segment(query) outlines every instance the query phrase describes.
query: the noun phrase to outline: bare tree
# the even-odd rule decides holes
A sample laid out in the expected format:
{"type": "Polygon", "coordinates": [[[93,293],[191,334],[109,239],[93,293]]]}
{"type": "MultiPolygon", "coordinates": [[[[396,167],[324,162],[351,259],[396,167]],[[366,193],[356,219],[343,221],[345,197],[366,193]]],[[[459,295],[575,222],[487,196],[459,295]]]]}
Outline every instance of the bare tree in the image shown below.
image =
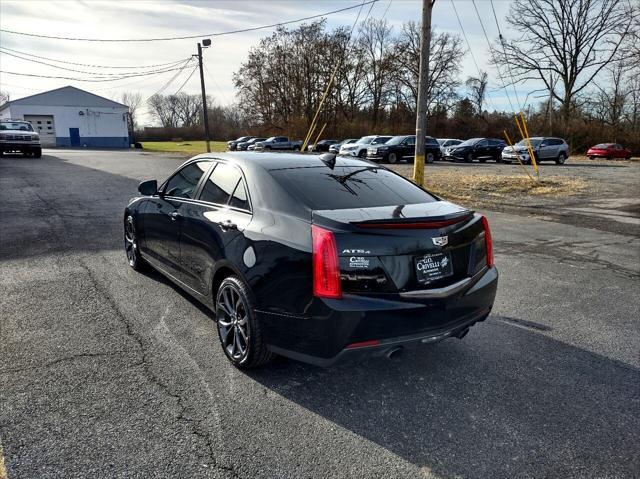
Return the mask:
{"type": "MultiPolygon", "coordinates": [[[[432,29],[432,36],[430,44],[429,67],[429,75],[427,87],[427,101],[430,111],[443,106],[447,109],[451,108],[457,98],[457,89],[460,85],[458,78],[461,68],[462,59],[465,53],[460,36],[447,33],[435,33],[432,29]]],[[[394,47],[396,63],[394,68],[397,73],[397,78],[402,86],[402,93],[411,111],[415,112],[417,97],[421,37],[420,26],[415,22],[411,21],[404,24],[394,47]]]]}
{"type": "Polygon", "coordinates": [[[164,127],[174,128],[179,126],[179,118],[177,112],[176,100],[175,96],[167,96],[156,94],[148,99],[148,107],[153,117],[164,127]]]}
{"type": "Polygon", "coordinates": [[[630,33],[635,13],[628,0],[513,0],[508,17],[508,22],[521,36],[510,41],[505,40],[494,49],[496,62],[509,67],[517,82],[532,80],[542,81],[553,97],[560,102],[564,128],[566,133],[572,108],[578,95],[587,88],[604,67],[617,57],[621,46],[630,33]],[[549,80],[550,72],[558,76],[561,88],[554,90],[549,80]]]}
{"type": "Polygon", "coordinates": [[[0,91],[0,105],[4,105],[6,103],[10,101],[10,96],[8,92],[1,90],[0,91]]]}
{"type": "MultiPolygon", "coordinates": [[[[202,114],[201,116],[202,104],[202,100],[200,95],[192,95],[182,92],[175,95],[170,95],[172,104],[175,104],[176,115],[181,126],[186,127],[192,127],[201,124],[202,114]]],[[[212,99],[207,102],[213,107],[212,99]]]]}
{"type": "Polygon", "coordinates": [[[475,106],[477,115],[482,115],[484,102],[486,97],[486,91],[488,83],[488,73],[481,71],[477,77],[470,76],[465,83],[470,95],[472,101],[475,106]]]}
{"type": "Polygon", "coordinates": [[[371,111],[373,128],[377,126],[381,110],[386,106],[390,89],[393,70],[393,57],[391,53],[392,37],[392,29],[385,19],[378,19],[370,18],[361,25],[358,38],[359,52],[362,57],[355,60],[364,63],[366,74],[366,85],[371,111]]]}
{"type": "Polygon", "coordinates": [[[120,103],[124,104],[129,108],[128,115],[128,121],[129,131],[134,131],[137,126],[137,112],[139,108],[142,103],[142,95],[138,92],[122,92],[120,99],[120,103]]]}

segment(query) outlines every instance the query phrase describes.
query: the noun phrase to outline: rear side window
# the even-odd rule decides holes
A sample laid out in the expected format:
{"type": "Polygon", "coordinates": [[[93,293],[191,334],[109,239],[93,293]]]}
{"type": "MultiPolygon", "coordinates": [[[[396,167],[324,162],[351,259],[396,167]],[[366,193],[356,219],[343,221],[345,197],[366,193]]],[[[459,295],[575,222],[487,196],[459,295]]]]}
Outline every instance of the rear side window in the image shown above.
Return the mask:
{"type": "Polygon", "coordinates": [[[193,199],[199,182],[204,173],[208,170],[212,163],[212,161],[200,161],[188,165],[180,170],[169,179],[164,190],[166,195],[169,196],[181,198],[188,198],[193,199]]]}
{"type": "Polygon", "coordinates": [[[245,184],[239,169],[233,166],[222,163],[219,163],[215,168],[205,183],[200,196],[200,200],[223,205],[227,204],[233,207],[249,210],[249,203],[245,184]]]}
{"type": "Polygon", "coordinates": [[[427,137],[426,140],[426,145],[432,146],[439,147],[439,144],[436,139],[429,137],[427,137]]]}
{"type": "Polygon", "coordinates": [[[314,210],[359,208],[426,203],[436,201],[434,197],[407,180],[385,169],[367,166],[360,167],[350,166],[337,166],[332,170],[327,167],[296,168],[276,170],[270,170],[271,174],[284,189],[290,192],[305,205],[314,210]]]}

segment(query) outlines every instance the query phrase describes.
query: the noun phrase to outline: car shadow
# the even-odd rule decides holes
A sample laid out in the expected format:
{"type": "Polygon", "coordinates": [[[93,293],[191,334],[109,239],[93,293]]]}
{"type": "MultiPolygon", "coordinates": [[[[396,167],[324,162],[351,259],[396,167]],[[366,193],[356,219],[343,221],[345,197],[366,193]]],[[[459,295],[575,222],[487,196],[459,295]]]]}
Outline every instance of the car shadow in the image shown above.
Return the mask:
{"type": "Polygon", "coordinates": [[[279,395],[374,443],[437,477],[468,477],[487,478],[510,477],[630,477],[640,470],[639,456],[636,447],[640,442],[638,418],[638,396],[639,372],[632,367],[560,342],[527,328],[492,319],[476,327],[463,341],[449,340],[404,354],[397,360],[371,360],[364,364],[345,364],[328,369],[321,369],[292,361],[280,361],[267,368],[249,373],[252,378],[279,395]]]}

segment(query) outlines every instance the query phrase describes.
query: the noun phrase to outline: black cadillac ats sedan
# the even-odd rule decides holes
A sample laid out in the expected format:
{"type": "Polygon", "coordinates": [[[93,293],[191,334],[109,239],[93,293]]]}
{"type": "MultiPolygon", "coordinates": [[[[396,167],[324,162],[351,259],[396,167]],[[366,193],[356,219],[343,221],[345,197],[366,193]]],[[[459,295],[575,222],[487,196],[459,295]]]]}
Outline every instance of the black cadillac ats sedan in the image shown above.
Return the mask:
{"type": "Polygon", "coordinates": [[[198,155],[185,163],[159,186],[155,179],[140,183],[140,196],[131,200],[124,211],[124,242],[129,265],[136,270],[151,266],[213,310],[221,344],[228,359],[240,369],[264,365],[276,354],[323,366],[348,357],[363,355],[395,355],[403,349],[452,337],[463,338],[473,324],[488,317],[495,298],[498,274],[493,262],[491,233],[485,217],[440,199],[382,166],[355,158],[336,157],[332,154],[316,155],[247,152],[198,155]]]}

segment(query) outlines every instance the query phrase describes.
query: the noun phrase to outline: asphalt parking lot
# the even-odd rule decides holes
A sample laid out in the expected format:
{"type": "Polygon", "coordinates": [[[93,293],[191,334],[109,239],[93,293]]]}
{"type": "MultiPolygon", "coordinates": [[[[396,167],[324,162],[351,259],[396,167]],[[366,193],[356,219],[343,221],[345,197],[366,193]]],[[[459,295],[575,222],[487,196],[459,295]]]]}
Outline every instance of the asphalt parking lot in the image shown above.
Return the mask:
{"type": "MultiPolygon", "coordinates": [[[[384,478],[638,477],[640,466],[640,327],[640,235],[630,222],[622,234],[610,231],[601,212],[574,212],[592,220],[578,222],[518,211],[486,211],[492,226],[500,284],[493,314],[461,340],[452,339],[405,354],[397,360],[378,360],[323,369],[281,359],[268,368],[244,374],[230,366],[221,351],[211,315],[157,274],[140,275],[128,268],[122,248],[122,209],[142,178],[164,178],[183,160],[179,157],[139,152],[48,150],[41,160],[17,157],[0,158],[0,441],[9,478],[218,477],[253,478],[379,477],[384,478]]],[[[640,171],[638,164],[606,171],[626,182],[640,171]]],[[[638,207],[626,203],[622,206],[633,213],[638,207]]]]}

